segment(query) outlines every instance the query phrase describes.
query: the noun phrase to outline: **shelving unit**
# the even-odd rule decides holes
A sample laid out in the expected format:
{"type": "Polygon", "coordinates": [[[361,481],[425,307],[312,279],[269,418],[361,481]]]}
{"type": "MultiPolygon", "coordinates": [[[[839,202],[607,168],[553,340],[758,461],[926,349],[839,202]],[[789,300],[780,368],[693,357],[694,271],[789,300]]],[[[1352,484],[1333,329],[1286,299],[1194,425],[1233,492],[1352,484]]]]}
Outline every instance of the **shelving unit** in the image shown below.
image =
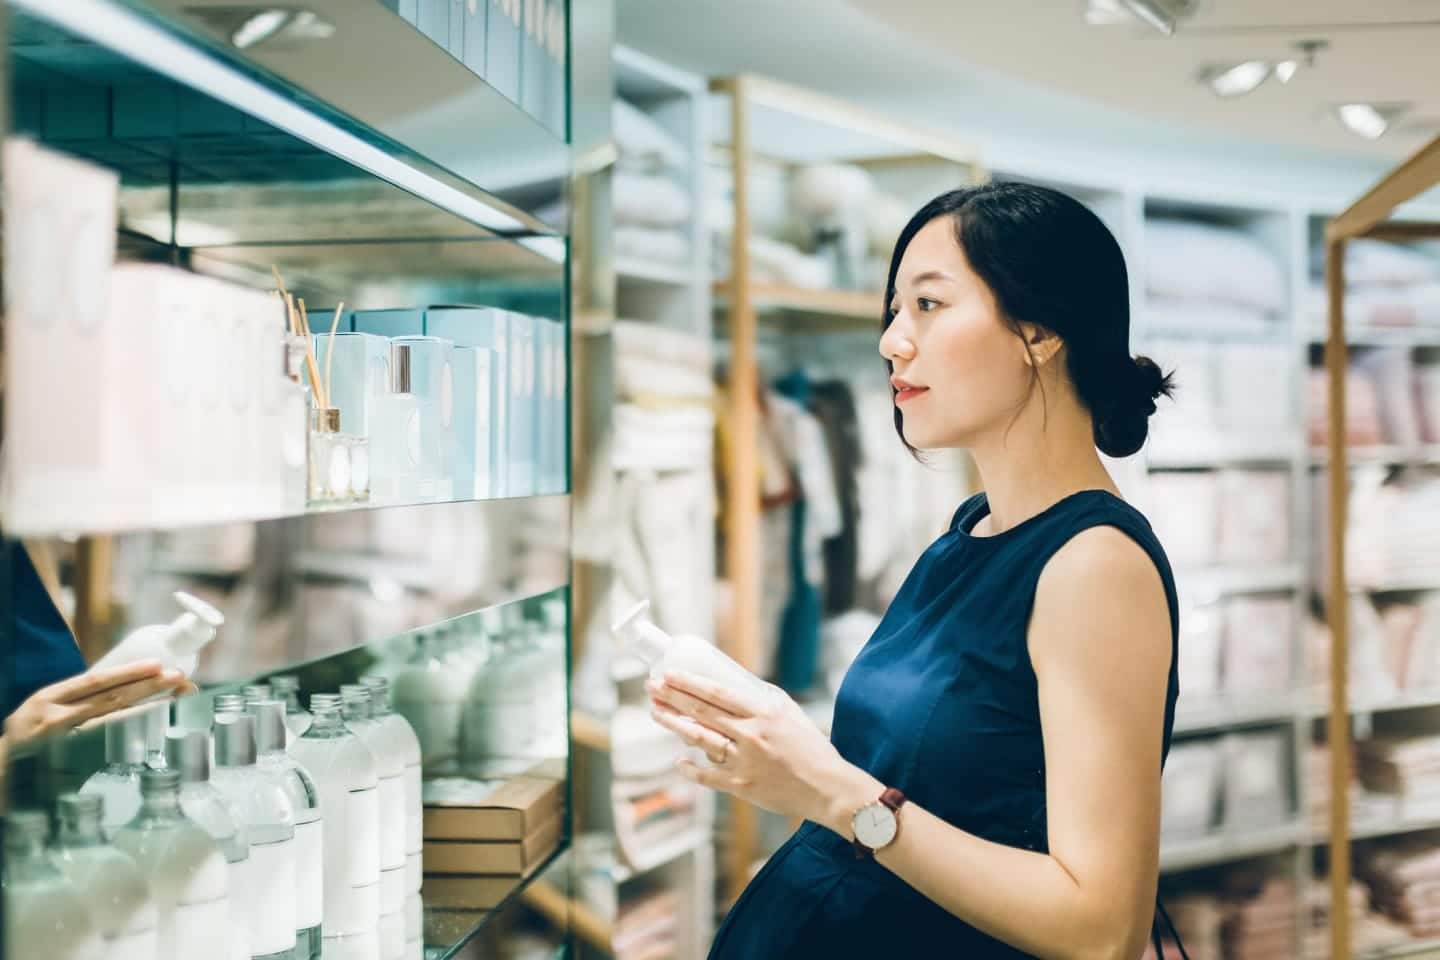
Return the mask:
{"type": "MultiPolygon", "coordinates": [[[[326,44],[232,43],[234,9],[213,3],[7,0],[7,134],[118,176],[118,260],[165,265],[167,276],[227,280],[228,290],[273,296],[277,275],[315,308],[314,332],[327,332],[331,307],[343,299],[348,310],[419,309],[439,303],[498,307],[569,324],[569,232],[549,228],[532,212],[564,194],[572,157],[565,123],[546,125],[378,1],[320,0],[306,12],[334,29],[326,44]],[[445,104],[449,123],[415,124],[415,110],[394,110],[393,78],[373,65],[404,61],[411,106],[445,104]]],[[[417,710],[427,776],[507,777],[526,770],[568,786],[569,496],[526,488],[507,498],[444,499],[434,494],[288,509],[234,507],[228,490],[174,488],[196,500],[189,514],[159,514],[165,497],[107,512],[115,492],[102,474],[70,518],[32,512],[23,498],[9,501],[0,565],[6,592],[22,546],[15,535],[50,538],[75,593],[76,642],[92,660],[129,629],[175,616],[169,592],[180,587],[217,601],[228,619],[195,673],[205,690],[174,707],[178,724],[208,726],[212,696],[279,673],[295,674],[305,695],[375,674],[390,678],[397,713],[417,710]],[[486,684],[506,674],[529,684],[527,735],[486,743],[495,726],[486,684]],[[439,697],[405,695],[444,670],[454,727],[424,730],[439,697]],[[211,557],[222,527],[247,529],[247,546],[211,557]],[[429,755],[436,738],[451,742],[450,756],[429,755]]],[[[565,798],[558,846],[488,911],[427,907],[408,947],[432,960],[494,950],[525,913],[512,907],[536,884],[567,897],[571,879],[555,865],[570,842],[570,804],[565,798]]],[[[72,789],[97,767],[103,722],[79,734],[15,750],[6,779],[6,806],[50,805],[57,790],[72,789]]],[[[217,321],[218,302],[197,298],[158,342],[129,346],[158,382],[196,358],[179,347],[217,321]]],[[[7,274],[26,251],[26,194],[6,189],[7,274]]],[[[217,350],[197,372],[226,390],[238,409],[268,384],[230,381],[226,352],[217,350]]],[[[523,425],[537,434],[537,452],[567,470],[568,422],[542,425],[537,416],[523,425]]],[[[6,374],[7,442],[17,435],[19,398],[36,384],[6,374]]],[[[559,956],[586,918],[563,911],[549,917],[559,956]]],[[[257,339],[273,339],[277,383],[284,338],[279,307],[272,327],[256,325],[257,339]]],[[[6,308],[8,363],[16,363],[12,325],[30,321],[11,299],[6,308]]],[[[130,425],[136,444],[175,425],[163,420],[130,425]]],[[[168,493],[165,465],[140,462],[156,493],[168,493]]],[[[103,291],[111,274],[97,271],[68,282],[103,291]]],[[[60,416],[46,428],[74,432],[85,424],[60,416]]],[[[6,593],[4,634],[14,638],[14,607],[6,593]]],[[[526,5],[556,30],[549,2],[526,5]]],[[[203,401],[174,396],[177,415],[203,401]]],[[[8,678],[15,646],[0,651],[8,678]]]]}

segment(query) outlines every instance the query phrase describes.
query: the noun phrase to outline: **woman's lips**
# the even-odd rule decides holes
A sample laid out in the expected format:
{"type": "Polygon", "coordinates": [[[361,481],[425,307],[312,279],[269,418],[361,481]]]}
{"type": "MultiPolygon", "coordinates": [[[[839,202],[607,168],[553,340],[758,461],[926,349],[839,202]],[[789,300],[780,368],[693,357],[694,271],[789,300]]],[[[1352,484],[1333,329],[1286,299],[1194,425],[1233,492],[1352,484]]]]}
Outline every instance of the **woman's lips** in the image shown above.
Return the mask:
{"type": "Polygon", "coordinates": [[[923,387],[911,387],[907,386],[896,391],[895,400],[896,404],[903,404],[927,392],[929,388],[923,387]]]}

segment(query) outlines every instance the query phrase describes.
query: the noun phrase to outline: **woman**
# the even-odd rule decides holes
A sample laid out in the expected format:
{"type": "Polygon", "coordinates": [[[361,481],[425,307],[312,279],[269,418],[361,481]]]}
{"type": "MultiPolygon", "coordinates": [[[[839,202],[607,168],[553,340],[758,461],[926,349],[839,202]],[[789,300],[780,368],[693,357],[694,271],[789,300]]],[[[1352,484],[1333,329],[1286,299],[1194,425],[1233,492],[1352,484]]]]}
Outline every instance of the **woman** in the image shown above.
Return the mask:
{"type": "Polygon", "coordinates": [[[1153,932],[1158,866],[1161,766],[1170,741],[1176,695],[1177,600],[1167,558],[1144,518],[1122,500],[1095,449],[1122,458],[1141,448],[1156,400],[1172,386],[1152,361],[1129,356],[1128,279],[1122,252],[1105,225],[1083,205],[1053,189],[996,183],[941,195],[918,212],[900,236],[891,262],[880,350],[893,376],[896,428],[911,450],[962,447],[972,454],[986,490],[961,506],[949,530],[922,555],[840,688],[828,742],[791,699],[758,702],[686,674],[650,686],[656,719],[710,756],[709,768],[681,761],[690,779],[806,822],[757,875],[716,935],[711,958],[925,956],[1137,959],[1153,932]]]}

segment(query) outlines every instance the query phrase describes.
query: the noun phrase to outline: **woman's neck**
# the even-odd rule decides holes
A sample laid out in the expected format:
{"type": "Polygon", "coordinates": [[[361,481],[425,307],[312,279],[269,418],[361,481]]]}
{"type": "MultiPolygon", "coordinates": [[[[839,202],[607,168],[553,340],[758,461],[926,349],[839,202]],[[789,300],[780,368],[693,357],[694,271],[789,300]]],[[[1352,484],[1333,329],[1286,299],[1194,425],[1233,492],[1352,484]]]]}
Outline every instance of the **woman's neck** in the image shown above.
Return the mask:
{"type": "Polygon", "coordinates": [[[1119,493],[1094,447],[1090,416],[1063,404],[1051,403],[1047,422],[1034,403],[1009,428],[970,448],[989,504],[989,514],[979,531],[987,536],[1003,532],[1033,517],[1068,495],[1086,489],[1101,489],[1119,493]]]}

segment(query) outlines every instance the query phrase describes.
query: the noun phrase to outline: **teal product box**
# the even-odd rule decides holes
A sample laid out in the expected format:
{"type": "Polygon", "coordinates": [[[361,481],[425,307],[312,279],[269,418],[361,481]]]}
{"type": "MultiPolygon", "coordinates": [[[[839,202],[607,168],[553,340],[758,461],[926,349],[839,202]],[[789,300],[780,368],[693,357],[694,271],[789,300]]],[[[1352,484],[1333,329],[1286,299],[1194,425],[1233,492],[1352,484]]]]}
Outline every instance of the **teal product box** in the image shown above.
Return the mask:
{"type": "Polygon", "coordinates": [[[480,348],[490,351],[490,395],[487,410],[489,417],[488,439],[489,449],[490,497],[497,498],[519,495],[508,488],[508,461],[510,449],[509,428],[510,421],[509,398],[511,393],[509,348],[510,324],[508,312],[495,308],[437,307],[426,310],[425,327],[428,335],[449,339],[458,346],[480,348]]]}
{"type": "Polygon", "coordinates": [[[386,338],[366,333],[340,332],[335,335],[332,356],[329,333],[315,335],[314,349],[321,376],[329,379],[329,404],[341,410],[341,432],[369,438],[378,400],[388,389],[390,344],[386,338]]]}
{"type": "Polygon", "coordinates": [[[466,24],[466,12],[470,0],[448,0],[449,5],[448,14],[449,25],[447,49],[455,59],[463,61],[465,46],[464,32],[466,24]]]}
{"type": "Polygon", "coordinates": [[[547,45],[550,55],[550,78],[547,88],[545,119],[546,124],[559,138],[568,139],[567,120],[568,59],[569,47],[568,22],[568,0],[550,0],[549,25],[547,32],[547,45]]]}
{"type": "Polygon", "coordinates": [[[546,319],[543,323],[544,335],[544,351],[542,375],[542,420],[544,424],[545,443],[540,493],[547,495],[564,493],[564,477],[566,454],[566,431],[565,414],[566,410],[564,325],[557,321],[546,319]]]}
{"type": "Polygon", "coordinates": [[[392,309],[382,310],[355,311],[352,315],[352,328],[354,332],[367,333],[390,338],[406,336],[419,336],[424,334],[424,311],[416,309],[392,309]]]}
{"type": "Polygon", "coordinates": [[[418,402],[420,421],[426,431],[434,430],[436,437],[432,442],[428,436],[422,439],[422,447],[428,454],[433,450],[434,462],[422,461],[422,470],[427,476],[433,473],[435,479],[434,500],[448,501],[454,498],[455,402],[453,344],[448,340],[431,336],[404,336],[392,339],[391,346],[408,345],[410,349],[410,391],[418,402]]]}
{"type": "Polygon", "coordinates": [[[491,389],[493,352],[487,348],[457,345],[454,349],[455,419],[455,482],[454,495],[456,500],[479,500],[492,498],[491,441],[492,427],[491,404],[491,389]]]}
{"type": "Polygon", "coordinates": [[[552,450],[553,458],[550,494],[564,494],[568,487],[569,447],[569,423],[570,401],[568,375],[568,341],[567,328],[562,321],[552,321],[553,348],[551,360],[553,368],[552,380],[553,394],[551,411],[554,435],[552,450]]]}
{"type": "Polygon", "coordinates": [[[418,25],[419,15],[419,5],[425,0],[381,0],[382,4],[412,25],[418,25]]]}
{"type": "Polygon", "coordinates": [[[514,103],[520,103],[521,59],[521,7],[524,0],[486,0],[488,8],[485,40],[486,48],[484,80],[514,103]]]}
{"type": "Polygon", "coordinates": [[[463,43],[460,57],[462,61],[473,73],[482,78],[486,77],[486,57],[487,15],[490,4],[489,0],[462,0],[463,30],[463,43]]]}
{"type": "Polygon", "coordinates": [[[548,0],[522,0],[522,19],[520,102],[523,110],[538,122],[543,122],[546,106],[549,56],[546,50],[545,37],[548,27],[548,0]]]}
{"type": "Polygon", "coordinates": [[[527,497],[535,494],[537,436],[538,432],[536,371],[537,337],[537,319],[524,314],[509,313],[509,378],[508,419],[509,447],[507,467],[507,492],[510,497],[527,497]]]}
{"type": "Polygon", "coordinates": [[[442,48],[448,49],[450,42],[450,10],[451,0],[418,0],[418,13],[417,28],[426,36],[442,48]]]}

